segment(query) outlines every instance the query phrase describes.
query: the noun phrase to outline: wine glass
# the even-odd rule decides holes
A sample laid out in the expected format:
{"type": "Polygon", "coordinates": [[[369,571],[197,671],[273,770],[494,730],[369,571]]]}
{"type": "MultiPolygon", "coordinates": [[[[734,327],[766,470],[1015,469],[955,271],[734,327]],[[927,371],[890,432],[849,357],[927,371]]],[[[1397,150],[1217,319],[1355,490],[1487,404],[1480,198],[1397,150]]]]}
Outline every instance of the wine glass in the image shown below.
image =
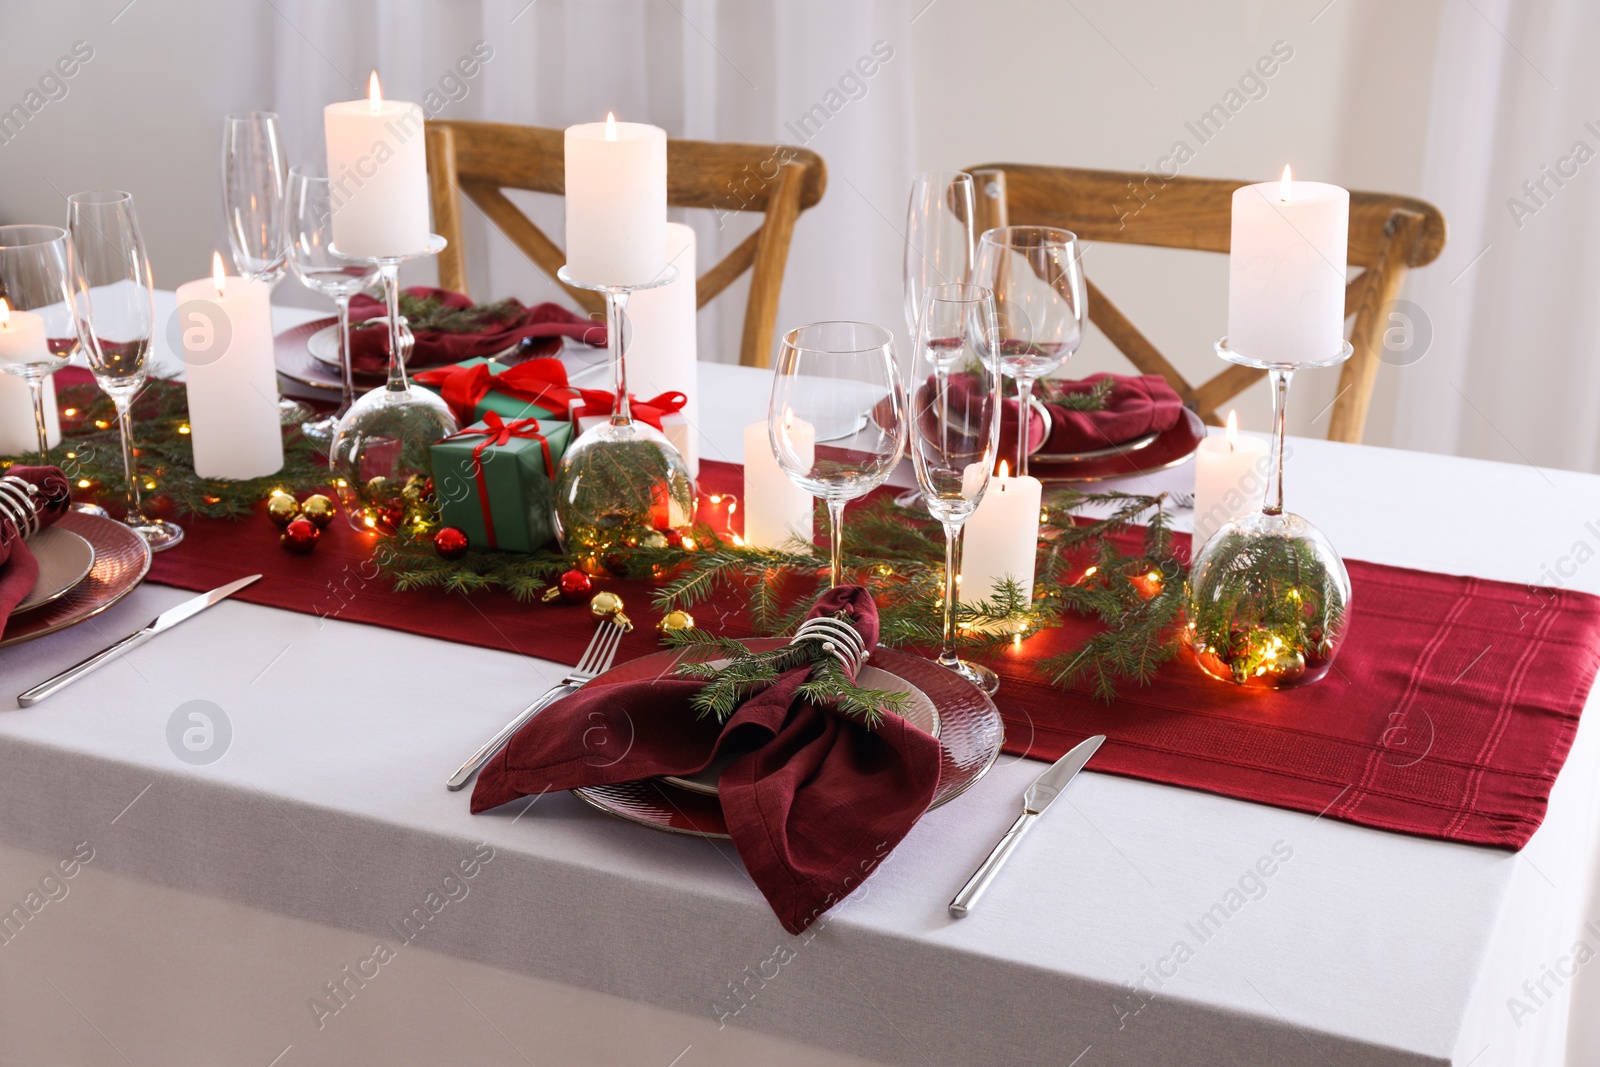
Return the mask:
{"type": "Polygon", "coordinates": [[[379,277],[376,261],[361,261],[338,255],[332,249],[332,187],[329,179],[297,164],[289,172],[286,219],[289,232],[288,264],[301,284],[334,300],[338,309],[339,351],[342,376],[342,399],[338,410],[325,418],[303,423],[300,430],[308,437],[319,442],[331,441],[340,418],[354,403],[354,385],[349,355],[350,343],[349,305],[352,297],[370,287],[379,277]]]}
{"type": "Polygon", "coordinates": [[[149,360],[153,326],[152,273],[139,230],[132,195],[118,190],[76,193],[69,198],[69,221],[72,306],[78,340],[98,384],[112,399],[117,412],[124,467],[126,503],[123,520],[157,552],[171,547],[183,540],[183,530],[175,524],[144,515],[134,459],[131,408],[134,397],[149,377],[149,360]]]}
{"type": "Polygon", "coordinates": [[[909,402],[909,448],[923,500],[931,515],[943,525],[946,543],[942,643],[937,662],[989,693],[997,691],[999,678],[992,670],[962,660],[954,649],[954,624],[957,600],[958,544],[964,523],[976,509],[988,485],[997,450],[1001,414],[1000,371],[995,345],[996,321],[991,291],[971,284],[953,283],[928,287],[918,321],[909,402]]]}
{"type": "Polygon", "coordinates": [[[1018,393],[1019,431],[1018,476],[1028,474],[1028,436],[1033,383],[1058,368],[1080,346],[1087,301],[1077,238],[1072,232],[1052,227],[1014,226],[988,230],[981,234],[972,282],[993,292],[997,315],[999,356],[1003,375],[1016,379],[1018,393]]]}
{"type": "MultiPolygon", "coordinates": [[[[904,264],[904,311],[913,359],[904,369],[908,381],[914,380],[916,335],[925,291],[932,285],[969,281],[974,254],[974,179],[967,172],[927,171],[914,176],[906,216],[904,264]]],[[[897,496],[895,503],[903,507],[918,507],[922,492],[915,487],[897,496]]]]}
{"type": "Polygon", "coordinates": [[[844,503],[868,493],[886,481],[905,449],[905,397],[895,357],[892,333],[881,326],[849,321],[831,321],[803,326],[785,333],[776,365],[768,418],[769,439],[779,465],[793,483],[825,501],[830,519],[830,583],[836,587],[842,582],[842,528],[844,503]]]}
{"type": "MultiPolygon", "coordinates": [[[[253,111],[225,115],[222,161],[223,203],[232,258],[238,273],[274,285],[287,270],[289,233],[286,224],[286,186],[289,171],[277,113],[253,111]]],[[[288,425],[310,418],[310,408],[292,398],[280,396],[278,403],[281,423],[288,425]]]]}
{"type": "Polygon", "coordinates": [[[73,333],[70,297],[68,235],[62,228],[42,225],[0,225],[0,369],[25,381],[30,389],[39,452],[42,457],[49,451],[44,386],[48,377],[68,362],[74,345],[70,338],[73,333]]]}

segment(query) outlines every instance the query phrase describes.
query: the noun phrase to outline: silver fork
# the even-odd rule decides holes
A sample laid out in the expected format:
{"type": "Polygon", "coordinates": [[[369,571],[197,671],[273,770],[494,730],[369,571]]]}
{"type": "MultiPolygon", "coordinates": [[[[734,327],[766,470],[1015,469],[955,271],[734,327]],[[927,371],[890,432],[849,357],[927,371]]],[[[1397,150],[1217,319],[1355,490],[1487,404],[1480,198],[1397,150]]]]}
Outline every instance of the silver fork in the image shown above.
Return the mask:
{"type": "Polygon", "coordinates": [[[563,679],[512,720],[469,758],[447,782],[447,788],[452,791],[459,791],[486,762],[524,725],[555,700],[577,690],[592,679],[610,669],[625,629],[609,617],[602,621],[580,661],[563,679]]]}

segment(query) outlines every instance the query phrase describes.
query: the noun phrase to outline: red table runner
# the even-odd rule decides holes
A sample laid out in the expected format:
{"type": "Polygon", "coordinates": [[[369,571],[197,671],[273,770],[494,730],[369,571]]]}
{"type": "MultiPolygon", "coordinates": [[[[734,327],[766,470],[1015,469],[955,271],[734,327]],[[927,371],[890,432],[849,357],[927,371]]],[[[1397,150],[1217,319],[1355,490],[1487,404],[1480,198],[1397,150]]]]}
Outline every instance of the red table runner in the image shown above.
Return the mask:
{"type": "MultiPolygon", "coordinates": [[[[1167,665],[1150,687],[1128,684],[1112,706],[1050,685],[1032,666],[1093,632],[1088,620],[1037,634],[1000,656],[1002,687],[996,701],[1006,721],[1006,751],[1051,760],[1090,734],[1108,735],[1092,769],[1199,789],[1383,829],[1517,850],[1538,828],[1600,663],[1600,597],[1351,561],[1352,616],[1346,643],[1329,677],[1312,687],[1282,692],[1239,689],[1204,676],[1186,655],[1167,665]]],[[[258,569],[266,578],[236,595],[238,599],[575,664],[591,633],[584,605],[519,603],[502,591],[473,597],[430,590],[395,593],[370,559],[375,535],[357,533],[336,519],[309,557],[285,553],[277,543],[279,530],[263,519],[238,522],[188,518],[184,543],[154,559],[152,581],[203,591],[258,569]]],[[[621,658],[657,649],[648,583],[606,580],[601,586],[620,592],[637,627],[622,643],[621,658]]],[[[737,637],[751,634],[732,596],[693,609],[700,625],[737,637]]],[[[737,465],[702,463],[701,492],[740,492],[741,470],[737,465]]]]}

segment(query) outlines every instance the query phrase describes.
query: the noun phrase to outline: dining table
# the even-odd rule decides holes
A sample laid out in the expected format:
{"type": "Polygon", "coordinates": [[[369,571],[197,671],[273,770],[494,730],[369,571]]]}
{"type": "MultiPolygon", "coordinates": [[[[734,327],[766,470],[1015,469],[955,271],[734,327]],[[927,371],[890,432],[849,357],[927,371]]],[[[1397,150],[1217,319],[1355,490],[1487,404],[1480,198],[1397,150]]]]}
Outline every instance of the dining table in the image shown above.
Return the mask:
{"type": "MultiPolygon", "coordinates": [[[[148,581],[114,607],[85,623],[0,653],[0,1063],[250,1064],[273,1067],[320,1063],[807,1064],[1155,1064],[1338,1067],[1590,1064],[1599,969],[1600,909],[1595,892],[1600,733],[1592,694],[1538,832],[1517,852],[1386,832],[1306,813],[1103,773],[1090,761],[965,919],[946,906],[1017,815],[1025,788],[1048,764],[1008,753],[957,800],[929,812],[858,890],[798,937],[782,931],[728,842],[660,833],[607,816],[568,793],[541,794],[476,817],[444,780],[480,743],[568,670],[512,630],[509,652],[249,603],[226,601],[35,706],[18,707],[14,697],[194,594],[148,581]],[[198,761],[173,739],[197,707],[214,733],[213,755],[198,761]]],[[[1310,516],[1348,559],[1600,594],[1600,475],[1294,437],[1287,464],[1291,509],[1310,516]]],[[[739,464],[745,427],[766,412],[770,371],[701,361],[701,456],[739,464]]],[[[1192,492],[1192,462],[1112,486],[1192,492]]],[[[278,305],[279,331],[324,313],[278,305]]],[[[171,315],[173,294],[158,293],[157,323],[171,315]]],[[[1479,669],[1498,670],[1490,633],[1479,669]]],[[[239,575],[261,569],[242,553],[239,575]]]]}

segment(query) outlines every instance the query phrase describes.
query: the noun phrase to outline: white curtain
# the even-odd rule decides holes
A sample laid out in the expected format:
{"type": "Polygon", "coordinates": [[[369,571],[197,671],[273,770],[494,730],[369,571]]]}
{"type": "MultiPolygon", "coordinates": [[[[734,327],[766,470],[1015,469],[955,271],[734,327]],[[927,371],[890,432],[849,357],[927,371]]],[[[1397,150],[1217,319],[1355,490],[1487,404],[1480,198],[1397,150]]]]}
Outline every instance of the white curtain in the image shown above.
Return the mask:
{"type": "MultiPolygon", "coordinates": [[[[913,165],[910,22],[907,0],[411,0],[330,5],[313,0],[277,0],[270,6],[273,107],[284,116],[292,159],[320,159],[322,105],[364,94],[368,71],[377,68],[387,96],[420,102],[436,117],[559,127],[616,113],[621,118],[658,124],[672,137],[724,141],[803,144],[825,158],[829,180],[824,199],[797,223],[780,306],[778,330],[818,319],[859,318],[895,327],[900,319],[900,245],[896,231],[913,165]],[[831,113],[820,131],[792,125],[819,103],[831,113]],[[461,75],[456,63],[492,48],[471,78],[461,75]],[[858,59],[877,56],[870,78],[855,73],[858,59]]],[[[464,220],[471,294],[475,299],[564,299],[563,294],[470,206],[464,220]]],[[[700,316],[700,358],[737,361],[747,284],[743,282],[716,299],[700,316]]],[[[696,228],[701,273],[748,234],[758,220],[693,210],[677,214],[696,228]]],[[[563,240],[560,200],[529,194],[512,196],[558,244],[563,240]]],[[[430,267],[412,268],[412,283],[432,280],[430,267]]]]}
{"type": "Polygon", "coordinates": [[[1585,0],[1454,0],[1442,4],[1428,147],[1421,195],[1441,207],[1449,223],[1449,242],[1441,260],[1413,276],[1409,295],[1432,323],[1433,344],[1421,361],[1400,369],[1393,442],[1396,446],[1568,469],[1600,471],[1600,205],[1600,67],[1593,55],[1600,42],[1600,4],[1585,0]]]}

